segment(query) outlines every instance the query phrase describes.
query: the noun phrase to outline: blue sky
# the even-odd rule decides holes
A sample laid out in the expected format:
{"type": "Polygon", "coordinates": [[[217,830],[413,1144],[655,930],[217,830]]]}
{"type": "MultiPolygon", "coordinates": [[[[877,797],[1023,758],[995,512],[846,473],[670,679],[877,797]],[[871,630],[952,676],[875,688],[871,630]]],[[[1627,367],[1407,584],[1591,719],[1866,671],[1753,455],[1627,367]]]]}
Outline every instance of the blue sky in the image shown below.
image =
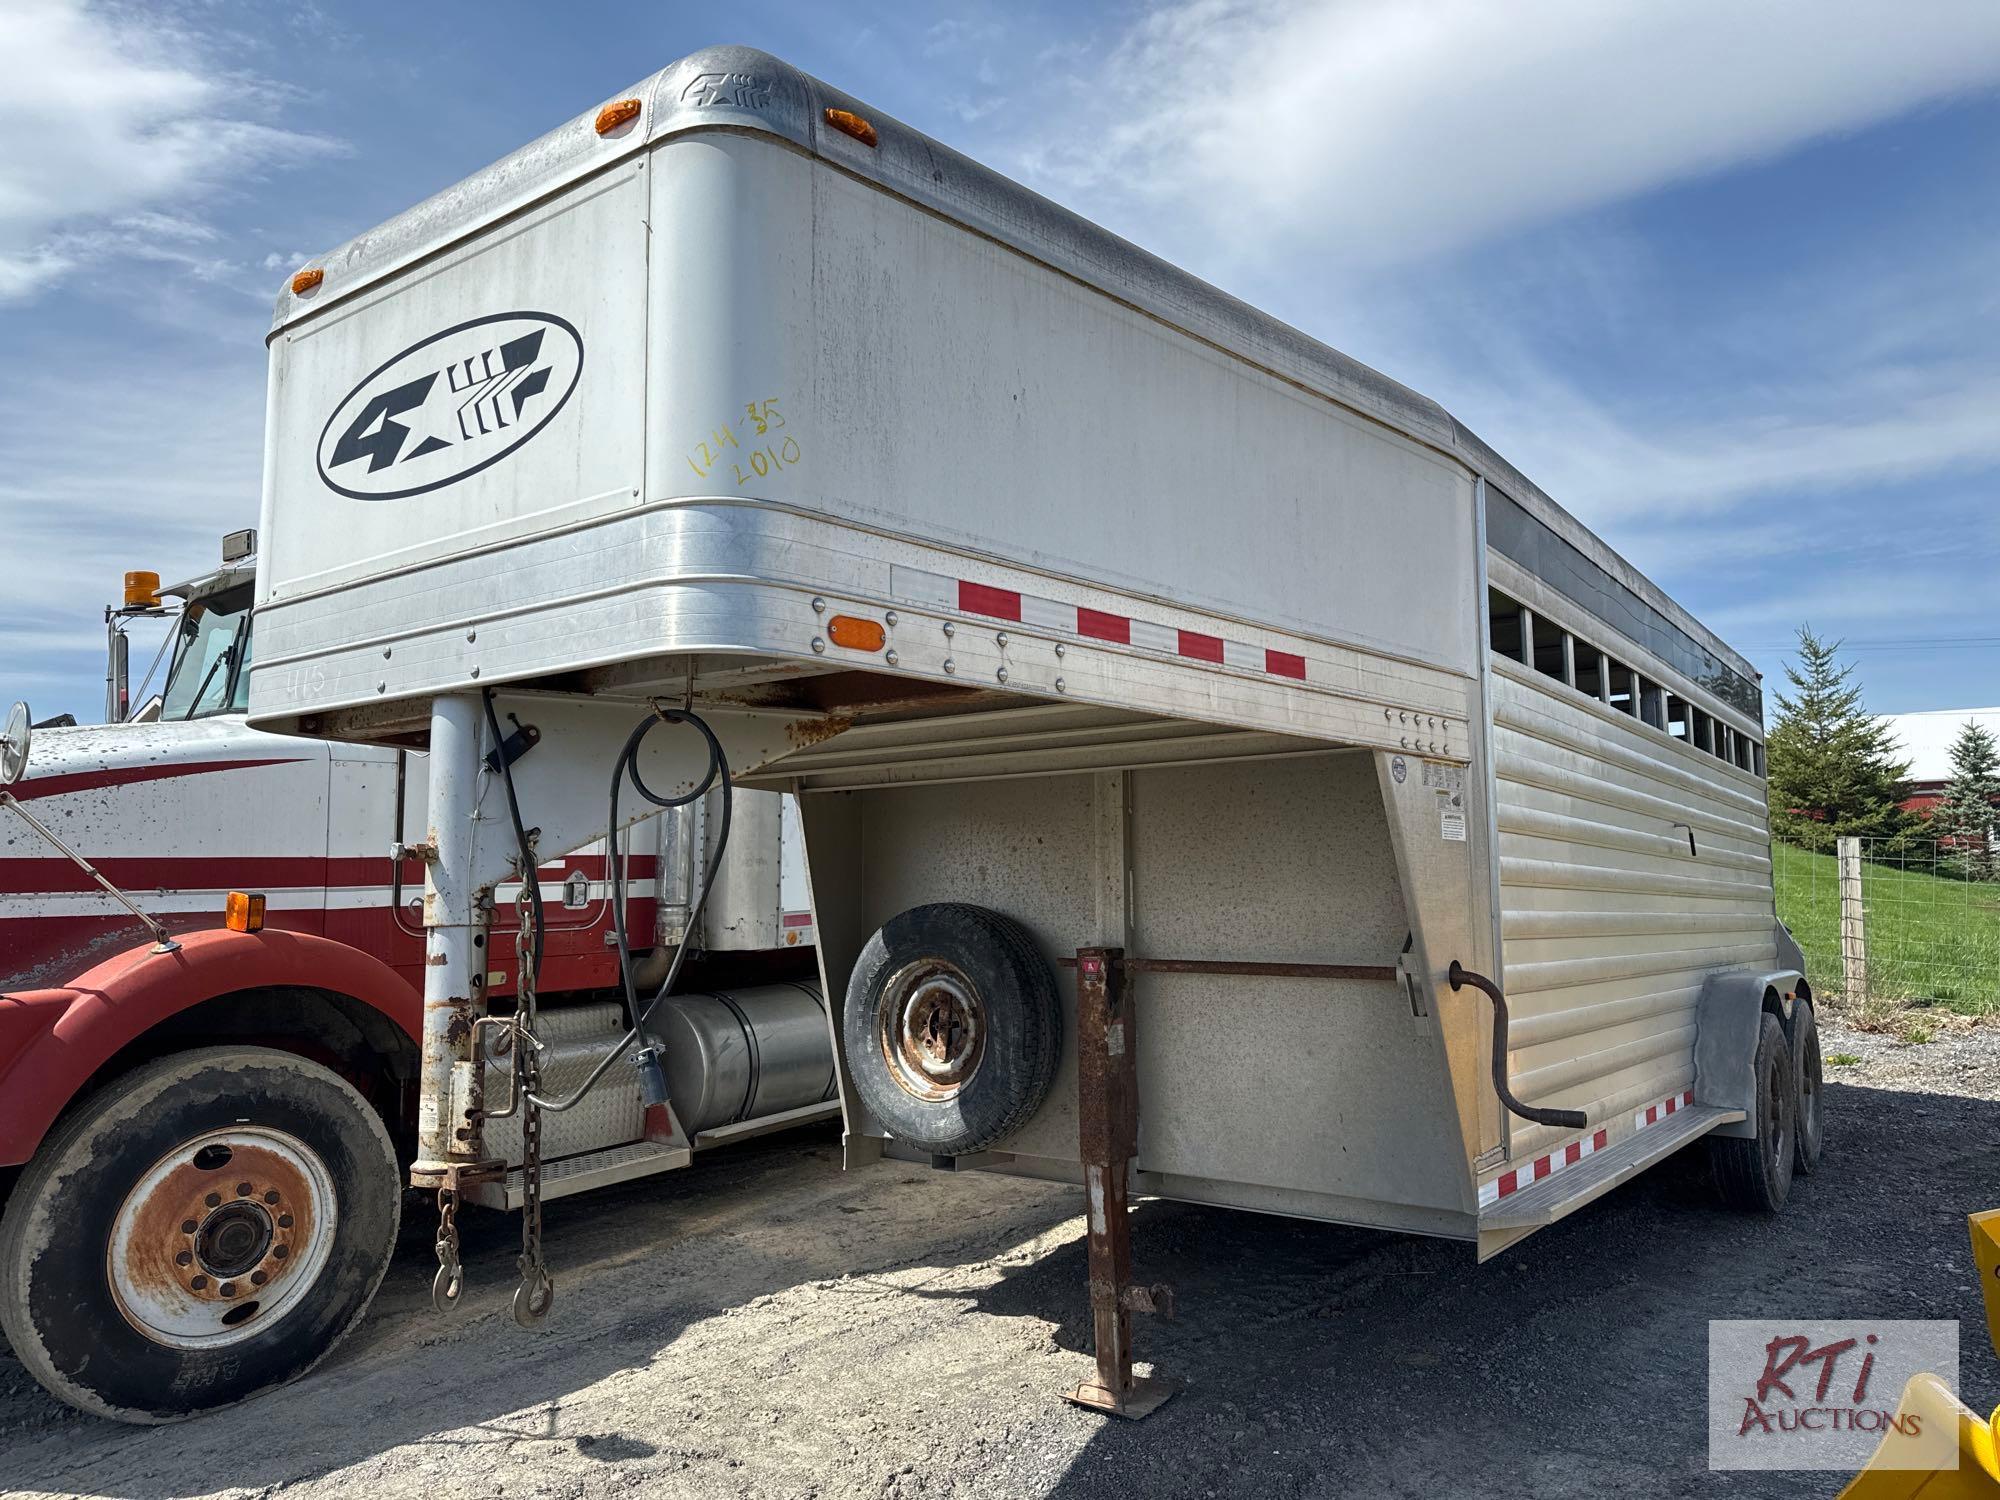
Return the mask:
{"type": "Polygon", "coordinates": [[[0,17],[0,538],[0,699],[29,696],[37,714],[101,712],[102,606],[128,567],[181,577],[211,567],[222,531],[254,522],[261,457],[265,332],[273,292],[295,264],[404,209],[700,44],[740,40],[775,52],[1440,400],[1776,679],[1798,622],[1846,639],[1876,712],[2000,704],[2000,7],[1989,0],[1691,0],[1645,5],[1599,0],[1192,0],[1146,5],[591,4],[298,4],[225,0],[133,5],[7,0],[0,17]]]}

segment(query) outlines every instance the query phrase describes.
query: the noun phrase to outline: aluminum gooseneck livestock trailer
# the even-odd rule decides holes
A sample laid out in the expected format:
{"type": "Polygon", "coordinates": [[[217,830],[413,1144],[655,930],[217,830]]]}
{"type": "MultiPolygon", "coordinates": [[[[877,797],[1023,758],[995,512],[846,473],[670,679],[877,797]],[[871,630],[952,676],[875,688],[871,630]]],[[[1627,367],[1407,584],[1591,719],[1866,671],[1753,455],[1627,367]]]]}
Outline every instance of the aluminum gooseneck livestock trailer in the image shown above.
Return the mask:
{"type": "Polygon", "coordinates": [[[1436,404],[1233,300],[764,53],[698,52],[299,272],[274,320],[253,721],[267,728],[429,747],[431,828],[421,1184],[451,1196],[488,1169],[485,1114],[526,1104],[483,1086],[479,1036],[534,1022],[488,1015],[476,956],[483,896],[524,861],[574,847],[651,804],[692,789],[725,753],[736,782],[800,795],[820,964],[834,1019],[850,1163],[890,1152],[1087,1184],[1101,1374],[1087,1398],[1129,1412],[1155,1397],[1130,1381],[1124,1201],[1133,1192],[1461,1238],[1490,1256],[1704,1134],[1729,1197],[1769,1210],[1818,1159],[1818,1052],[1806,978],[1774,915],[1755,671],[1436,404]]]}

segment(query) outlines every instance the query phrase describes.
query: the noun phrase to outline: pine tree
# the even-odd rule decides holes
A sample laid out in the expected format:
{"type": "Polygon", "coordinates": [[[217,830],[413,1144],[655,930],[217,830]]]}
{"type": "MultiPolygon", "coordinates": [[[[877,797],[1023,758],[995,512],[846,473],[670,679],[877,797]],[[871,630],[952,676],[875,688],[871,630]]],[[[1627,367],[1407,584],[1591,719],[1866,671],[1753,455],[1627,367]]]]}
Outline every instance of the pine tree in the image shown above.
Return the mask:
{"type": "Polygon", "coordinates": [[[1801,625],[1798,664],[1785,667],[1796,697],[1777,693],[1778,712],[1766,734],[1767,785],[1774,833],[1790,842],[1820,847],[1841,835],[1894,837],[1907,831],[1915,819],[1900,808],[1910,764],[1899,758],[1892,732],[1861,709],[1861,687],[1850,681],[1855,668],[1836,664],[1840,642],[1825,642],[1801,625]]]}
{"type": "Polygon", "coordinates": [[[1951,746],[1952,774],[1940,803],[1931,811],[1930,830],[1939,840],[1938,856],[1941,867],[1970,879],[1991,880],[1995,877],[1994,829],[2000,815],[2000,748],[1993,734],[1978,723],[1968,719],[1951,746]]]}

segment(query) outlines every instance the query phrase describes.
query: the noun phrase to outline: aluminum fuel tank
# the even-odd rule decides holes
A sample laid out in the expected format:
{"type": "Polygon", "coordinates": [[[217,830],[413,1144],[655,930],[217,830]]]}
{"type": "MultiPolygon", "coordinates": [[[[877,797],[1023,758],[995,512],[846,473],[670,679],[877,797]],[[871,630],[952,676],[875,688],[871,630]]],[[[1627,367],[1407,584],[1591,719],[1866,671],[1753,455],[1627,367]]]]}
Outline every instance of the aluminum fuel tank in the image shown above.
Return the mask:
{"type": "Polygon", "coordinates": [[[662,1003],[651,1028],[662,1045],[671,1099],[682,1125],[690,1134],[729,1123],[771,1115],[835,1098],[836,1086],[828,1020],[817,983],[788,983],[674,995],[662,1003]]]}

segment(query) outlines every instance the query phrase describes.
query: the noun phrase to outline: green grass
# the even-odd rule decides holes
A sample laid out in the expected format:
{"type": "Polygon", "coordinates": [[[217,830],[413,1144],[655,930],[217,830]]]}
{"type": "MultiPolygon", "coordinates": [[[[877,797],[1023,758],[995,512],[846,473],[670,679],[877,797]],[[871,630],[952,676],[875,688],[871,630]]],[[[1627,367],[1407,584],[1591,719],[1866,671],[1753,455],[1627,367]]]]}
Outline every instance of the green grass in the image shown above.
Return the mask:
{"type": "Polygon", "coordinates": [[[1863,1059],[1857,1054],[1847,1053],[1834,1053],[1826,1056],[1824,1060],[1827,1065],[1838,1067],[1846,1067],[1858,1065],[1863,1059]]]}
{"type": "MultiPolygon", "coordinates": [[[[1967,1016],[2000,1013],[2000,884],[1954,880],[1877,863],[1863,863],[1863,887],[1869,964],[1869,1003],[1936,1005],[1967,1016]]],[[[1773,846],[1777,910],[1805,951],[1808,976],[1818,993],[1839,993],[1842,981],[1837,863],[1835,857],[1779,843],[1773,846]]]]}

